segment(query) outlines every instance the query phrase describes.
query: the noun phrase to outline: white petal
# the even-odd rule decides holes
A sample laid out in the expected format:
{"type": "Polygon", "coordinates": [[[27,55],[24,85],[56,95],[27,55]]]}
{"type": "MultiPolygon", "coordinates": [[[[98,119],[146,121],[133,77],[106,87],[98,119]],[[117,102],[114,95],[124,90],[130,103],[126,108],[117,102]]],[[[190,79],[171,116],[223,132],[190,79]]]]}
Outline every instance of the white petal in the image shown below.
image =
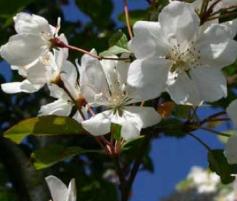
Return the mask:
{"type": "Polygon", "coordinates": [[[237,42],[231,39],[230,40],[229,34],[225,29],[225,25],[223,25],[216,24],[211,26],[205,31],[200,39],[198,44],[200,51],[201,56],[200,60],[202,64],[207,64],[211,67],[220,68],[222,68],[233,63],[236,60],[237,56],[237,42]]]}
{"type": "Polygon", "coordinates": [[[22,35],[18,34],[20,35],[15,35],[11,37],[10,36],[9,42],[1,47],[0,52],[2,57],[12,65],[20,66],[24,66],[31,63],[37,59],[47,51],[47,47],[45,41],[42,40],[40,36],[34,35],[25,35],[27,34],[22,35]]]}
{"type": "Polygon", "coordinates": [[[129,68],[128,73],[127,83],[133,87],[136,87],[141,98],[145,100],[155,98],[159,96],[162,91],[164,91],[169,69],[168,61],[164,60],[166,59],[161,59],[152,58],[145,60],[136,59],[133,63],[132,62],[129,68]]]}
{"type": "Polygon", "coordinates": [[[73,116],[72,118],[76,120],[76,121],[80,123],[84,120],[81,115],[80,112],[77,111],[73,116]]]}
{"type": "Polygon", "coordinates": [[[190,71],[190,75],[191,75],[193,81],[195,82],[198,89],[199,90],[200,98],[204,101],[212,102],[220,99],[227,96],[227,82],[225,77],[221,71],[221,70],[215,68],[201,67],[199,68],[195,68],[190,71]]]}
{"type": "Polygon", "coordinates": [[[152,56],[157,53],[159,56],[164,56],[167,51],[164,45],[162,45],[162,41],[160,37],[160,24],[157,22],[143,21],[139,21],[134,24],[133,29],[134,33],[134,37],[131,41],[129,45],[130,48],[137,58],[141,59],[152,56]]]}
{"type": "Polygon", "coordinates": [[[201,101],[199,92],[196,85],[194,81],[190,79],[186,73],[181,73],[183,74],[179,74],[175,81],[170,85],[168,86],[167,90],[173,100],[178,104],[185,104],[200,105],[201,101]]]}
{"type": "Polygon", "coordinates": [[[68,116],[70,113],[72,108],[72,104],[70,102],[60,99],[58,100],[57,100],[51,103],[41,106],[39,113],[40,116],[45,115],[51,115],[68,116]]]}
{"type": "Polygon", "coordinates": [[[237,164],[237,137],[236,135],[232,135],[234,136],[231,136],[226,144],[225,149],[225,154],[227,158],[229,164],[237,164]]]}
{"type": "Polygon", "coordinates": [[[75,66],[70,62],[66,60],[65,62],[64,60],[63,68],[61,70],[61,77],[63,81],[65,86],[71,94],[75,100],[76,98],[77,100],[79,93],[80,95],[79,80],[76,79],[79,79],[78,72],[76,70],[76,66],[75,66]]]}
{"type": "Polygon", "coordinates": [[[141,127],[142,129],[140,119],[135,115],[130,113],[125,110],[124,109],[122,116],[121,116],[117,113],[112,115],[111,121],[116,124],[119,124],[121,127],[121,137],[126,140],[130,140],[136,138],[140,135],[141,127]]]}
{"type": "Polygon", "coordinates": [[[27,76],[27,77],[30,81],[31,82],[35,84],[39,84],[43,85],[49,81],[48,74],[49,74],[48,69],[49,71],[50,66],[45,66],[39,59],[36,63],[26,70],[27,76]]]}
{"type": "Polygon", "coordinates": [[[48,87],[50,91],[50,96],[54,97],[54,98],[66,100],[71,100],[63,89],[54,84],[50,84],[49,86],[48,84],[48,87]]]}
{"type": "Polygon", "coordinates": [[[124,84],[128,81],[127,80],[128,71],[130,63],[121,61],[120,60],[117,64],[116,68],[117,74],[118,72],[120,82],[124,84]]]}
{"type": "Polygon", "coordinates": [[[229,37],[232,39],[236,36],[237,32],[237,19],[233,19],[235,20],[228,21],[221,24],[225,26],[225,30],[229,33],[229,37]]]}
{"type": "Polygon", "coordinates": [[[173,1],[165,7],[162,11],[159,16],[159,20],[163,34],[164,37],[167,38],[167,42],[172,42],[169,40],[176,39],[179,44],[182,44],[191,41],[195,36],[198,32],[200,23],[200,20],[198,16],[194,11],[191,5],[187,3],[177,1],[173,1]]]}
{"type": "MultiPolygon", "coordinates": [[[[114,69],[116,69],[118,61],[112,60],[101,60],[100,62],[103,70],[105,74],[105,75],[107,78],[108,79],[107,75],[109,75],[114,72],[114,69]]],[[[115,58],[117,58],[117,56],[113,55],[115,56],[111,55],[110,57],[115,58]]]]}
{"type": "Polygon", "coordinates": [[[1,84],[1,89],[6,93],[11,93],[9,94],[16,93],[24,92],[27,93],[33,93],[39,90],[42,86],[43,85],[38,85],[32,84],[29,80],[25,80],[21,82],[13,82],[9,83],[1,84]]]}
{"type": "Polygon", "coordinates": [[[12,70],[17,70],[19,75],[23,76],[21,77],[26,77],[27,75],[27,73],[26,68],[12,65],[10,66],[12,70]]]}
{"type": "Polygon", "coordinates": [[[49,176],[45,178],[51,194],[53,201],[66,201],[67,196],[68,194],[68,190],[66,185],[60,180],[56,177],[51,175],[52,176],[49,176]]]}
{"type": "Polygon", "coordinates": [[[231,119],[235,127],[237,128],[237,100],[235,100],[231,102],[229,106],[228,106],[226,110],[228,115],[231,119]]]}
{"type": "Polygon", "coordinates": [[[75,179],[72,179],[69,184],[68,189],[68,196],[66,200],[67,201],[76,201],[76,195],[77,197],[76,190],[76,186],[75,179]]]}
{"type": "Polygon", "coordinates": [[[96,115],[91,117],[90,119],[86,120],[81,123],[84,129],[85,129],[91,134],[95,136],[105,135],[106,134],[110,132],[111,120],[112,115],[112,111],[110,110],[108,110],[97,114],[96,115]]]}
{"type": "Polygon", "coordinates": [[[141,129],[144,128],[157,124],[160,120],[160,116],[154,109],[149,107],[144,107],[128,106],[124,108],[122,116],[121,117],[118,113],[114,114],[111,121],[122,126],[121,131],[121,136],[126,140],[130,140],[135,138],[139,136],[140,134],[141,129]]]}
{"type": "Polygon", "coordinates": [[[104,93],[104,94],[108,95],[109,93],[108,85],[103,68],[100,62],[96,59],[88,55],[84,55],[82,58],[81,65],[79,68],[80,70],[80,84],[82,92],[86,99],[89,103],[94,102],[95,98],[94,98],[96,94],[104,93]]]}
{"type": "Polygon", "coordinates": [[[150,107],[142,107],[130,106],[126,106],[124,110],[128,111],[130,114],[128,116],[131,114],[134,115],[135,115],[139,118],[141,123],[141,127],[144,128],[152,126],[160,122],[161,118],[159,114],[154,108],[150,107]]]}
{"type": "Polygon", "coordinates": [[[41,16],[28,14],[29,13],[25,13],[21,12],[23,13],[18,13],[14,18],[15,25],[15,29],[17,33],[32,34],[50,33],[50,27],[47,20],[41,16]]]}

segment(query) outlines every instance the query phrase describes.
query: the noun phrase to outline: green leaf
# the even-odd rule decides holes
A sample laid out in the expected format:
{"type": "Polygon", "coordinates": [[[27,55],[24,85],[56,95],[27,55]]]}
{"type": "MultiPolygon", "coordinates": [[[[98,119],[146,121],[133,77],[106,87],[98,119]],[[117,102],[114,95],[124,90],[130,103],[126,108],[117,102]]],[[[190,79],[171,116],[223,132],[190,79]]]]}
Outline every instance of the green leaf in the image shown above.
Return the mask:
{"type": "MultiPolygon", "coordinates": [[[[133,11],[129,11],[129,17],[131,26],[133,26],[134,25],[136,21],[145,20],[147,20],[148,16],[148,11],[146,10],[131,10],[133,11]]],[[[118,19],[126,24],[126,21],[124,12],[122,13],[118,16],[118,19]]]]}
{"type": "Polygon", "coordinates": [[[100,151],[92,150],[87,150],[77,146],[71,147],[65,147],[62,145],[57,145],[55,144],[38,150],[33,153],[32,156],[34,162],[33,163],[36,169],[42,169],[47,168],[59,162],[70,158],[76,155],[88,153],[100,153],[100,151]]]}
{"type": "Polygon", "coordinates": [[[208,152],[208,160],[210,169],[218,174],[221,178],[222,183],[225,184],[232,183],[230,182],[234,181],[235,177],[230,175],[233,173],[233,166],[228,164],[227,160],[224,154],[223,150],[217,149],[218,150],[213,150],[208,152]]]}
{"type": "Polygon", "coordinates": [[[111,129],[112,137],[116,140],[120,140],[121,138],[121,130],[122,126],[118,124],[112,123],[111,125],[111,129]]]}
{"type": "Polygon", "coordinates": [[[124,152],[126,152],[137,151],[138,147],[139,149],[141,145],[144,141],[145,137],[146,136],[142,135],[138,137],[138,138],[128,141],[123,145],[122,150],[124,152]]]}
{"type": "Polygon", "coordinates": [[[111,47],[107,50],[100,53],[100,56],[105,56],[116,55],[124,53],[130,53],[130,51],[126,49],[122,48],[118,46],[113,46],[111,47]]]}
{"type": "Polygon", "coordinates": [[[86,133],[78,122],[68,117],[50,116],[43,116],[41,117],[37,117],[24,120],[15,125],[9,129],[4,133],[4,137],[8,138],[10,139],[16,143],[20,143],[25,137],[29,135],[41,136],[45,136],[66,135],[76,135],[84,133],[86,133]]]}
{"type": "Polygon", "coordinates": [[[169,118],[171,119],[165,119],[160,122],[159,125],[162,129],[165,135],[175,137],[184,137],[186,135],[186,131],[185,133],[183,122],[179,120],[174,118],[169,118]]]}
{"type": "Polygon", "coordinates": [[[154,164],[152,159],[148,154],[144,156],[142,160],[143,169],[148,171],[152,173],[154,173],[154,164]]]}
{"type": "Polygon", "coordinates": [[[109,44],[110,48],[107,50],[100,53],[100,56],[107,56],[120,54],[125,53],[130,53],[130,52],[127,47],[128,40],[126,35],[121,31],[119,29],[119,31],[112,35],[110,39],[109,40],[109,44]]]}
{"type": "Polygon", "coordinates": [[[186,105],[176,105],[172,113],[173,113],[174,116],[186,119],[189,115],[191,110],[192,110],[192,106],[186,105]]]}
{"type": "Polygon", "coordinates": [[[119,47],[124,48],[126,49],[127,47],[128,40],[126,35],[120,30],[118,31],[112,35],[110,39],[109,40],[109,45],[110,47],[115,46],[115,45],[119,47]]]}

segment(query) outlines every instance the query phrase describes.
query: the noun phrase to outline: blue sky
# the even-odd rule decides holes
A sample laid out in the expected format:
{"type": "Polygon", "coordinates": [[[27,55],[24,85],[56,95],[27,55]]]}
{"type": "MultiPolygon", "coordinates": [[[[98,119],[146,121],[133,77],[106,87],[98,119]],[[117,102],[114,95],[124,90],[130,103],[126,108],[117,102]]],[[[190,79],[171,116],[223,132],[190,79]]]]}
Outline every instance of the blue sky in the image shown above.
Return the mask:
{"type": "MultiPolygon", "coordinates": [[[[175,184],[181,180],[186,176],[189,171],[191,166],[196,165],[207,167],[207,154],[205,149],[193,139],[188,137],[182,139],[168,138],[163,138],[156,140],[152,143],[152,148],[151,155],[154,161],[155,165],[155,173],[153,174],[145,172],[140,173],[136,179],[134,185],[133,192],[132,201],[159,201],[161,197],[163,197],[167,195],[173,191],[175,184]]],[[[74,4],[74,0],[71,0],[71,4],[68,6],[64,6],[63,9],[65,17],[68,20],[74,21],[78,19],[83,19],[84,21],[91,20],[84,15],[80,11],[75,8],[74,4]]],[[[219,142],[214,135],[203,132],[198,132],[195,134],[199,135],[203,139],[213,148],[217,148],[221,146],[219,142]]],[[[144,8],[148,6],[146,0],[129,0],[129,8],[133,10],[140,8],[144,8]]],[[[115,5],[113,16],[116,20],[116,16],[123,11],[122,0],[113,0],[115,5]]],[[[9,67],[4,61],[0,65],[0,73],[5,75],[8,81],[11,75],[9,67]]],[[[216,112],[213,110],[209,109],[205,108],[200,110],[200,114],[203,116],[207,115],[206,109],[210,112],[216,112]]],[[[227,126],[223,126],[219,128],[225,130],[227,126]]],[[[121,23],[118,20],[117,23],[121,23]]]]}

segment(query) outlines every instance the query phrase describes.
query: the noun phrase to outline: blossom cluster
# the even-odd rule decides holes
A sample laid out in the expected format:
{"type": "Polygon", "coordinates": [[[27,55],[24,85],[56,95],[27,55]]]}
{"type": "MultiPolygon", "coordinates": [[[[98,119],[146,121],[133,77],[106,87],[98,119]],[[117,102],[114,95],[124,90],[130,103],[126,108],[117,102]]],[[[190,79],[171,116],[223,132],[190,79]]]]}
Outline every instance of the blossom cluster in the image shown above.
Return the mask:
{"type": "Polygon", "coordinates": [[[178,200],[187,201],[191,200],[196,201],[202,200],[203,201],[235,201],[237,196],[237,191],[236,186],[237,182],[236,178],[233,182],[228,185],[221,185],[220,178],[216,173],[214,173],[207,169],[197,166],[193,166],[186,179],[178,183],[176,187],[176,192],[170,197],[166,199],[163,200],[165,201],[169,201],[178,200]]]}
{"type": "MultiPolygon", "coordinates": [[[[39,115],[53,115],[70,116],[82,124],[85,130],[96,137],[110,133],[114,124],[121,126],[121,137],[125,140],[129,140],[139,136],[141,129],[155,125],[161,120],[159,113],[152,107],[143,106],[144,101],[158,98],[162,92],[167,92],[176,104],[186,104],[198,106],[206,102],[213,102],[227,96],[227,81],[221,69],[235,62],[237,58],[237,42],[233,39],[237,32],[237,19],[221,23],[215,18],[207,20],[200,18],[200,10],[202,2],[198,0],[193,3],[188,3],[177,1],[172,1],[160,12],[158,21],[137,21],[133,27],[134,36],[128,44],[129,51],[115,55],[111,54],[107,57],[100,57],[94,49],[83,55],[80,62],[76,61],[76,65],[68,60],[70,46],[64,34],[59,34],[60,28],[60,19],[56,27],[50,25],[46,19],[36,15],[25,13],[19,13],[14,18],[16,34],[10,37],[9,41],[1,47],[0,54],[11,66],[12,70],[16,70],[24,79],[20,82],[5,83],[1,85],[2,90],[8,93],[16,93],[21,92],[32,93],[37,91],[46,85],[55,101],[40,108],[39,115]]],[[[222,7],[232,6],[236,2],[224,1],[209,1],[210,6],[215,12],[222,7]]]]}
{"type": "MultiPolygon", "coordinates": [[[[175,103],[196,106],[215,101],[227,96],[227,81],[223,72],[223,68],[234,63],[237,58],[237,43],[234,39],[237,33],[237,19],[220,22],[219,15],[224,8],[228,10],[237,7],[237,0],[211,0],[207,1],[197,0],[192,3],[170,0],[169,4],[163,8],[159,14],[158,21],[137,21],[133,27],[134,35],[128,43],[128,49],[117,54],[109,53],[105,58],[94,49],[89,52],[70,45],[64,33],[59,34],[60,28],[60,18],[56,27],[49,24],[47,20],[40,16],[23,12],[16,15],[14,19],[16,34],[10,37],[8,42],[1,46],[0,54],[23,79],[22,81],[1,84],[2,90],[7,93],[34,93],[46,86],[55,101],[40,107],[39,116],[50,115],[69,116],[79,122],[87,132],[96,137],[114,133],[114,125],[119,126],[119,138],[120,142],[128,141],[139,136],[142,129],[158,124],[161,120],[161,116],[154,107],[144,106],[144,102],[160,97],[165,91],[175,103]],[[80,61],[69,62],[69,50],[78,50],[85,53],[80,61]],[[208,13],[202,13],[205,6],[208,13]]],[[[187,178],[192,181],[192,188],[196,188],[198,193],[214,193],[218,187],[220,179],[217,175],[198,168],[194,168],[187,178]]],[[[76,201],[75,181],[71,180],[68,188],[57,178],[49,175],[46,179],[53,201],[76,201]]],[[[231,136],[226,145],[225,154],[229,164],[237,164],[237,136],[231,136]]],[[[228,106],[226,112],[237,128],[237,99],[228,106]]],[[[232,200],[237,195],[233,194],[224,196],[224,200],[232,200]]]]}

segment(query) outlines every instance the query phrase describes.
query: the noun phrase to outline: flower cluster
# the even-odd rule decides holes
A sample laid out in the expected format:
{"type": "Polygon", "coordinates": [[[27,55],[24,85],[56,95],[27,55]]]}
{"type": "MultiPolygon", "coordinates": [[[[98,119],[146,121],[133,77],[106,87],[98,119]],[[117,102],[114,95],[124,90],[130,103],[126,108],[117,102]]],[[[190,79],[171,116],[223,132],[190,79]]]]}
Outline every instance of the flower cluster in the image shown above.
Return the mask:
{"type": "Polygon", "coordinates": [[[232,39],[237,31],[236,21],[230,21],[223,23],[214,22],[202,25],[197,10],[200,6],[198,1],[194,4],[172,1],[160,13],[158,22],[142,21],[136,22],[133,28],[134,36],[129,43],[129,48],[136,58],[131,63],[120,58],[128,56],[123,54],[119,56],[111,55],[109,59],[100,58],[94,50],[82,57],[80,64],[75,65],[68,60],[68,43],[64,34],[58,35],[60,20],[57,27],[53,27],[42,17],[25,13],[19,13],[14,18],[16,35],[12,36],[6,44],[1,47],[1,56],[11,64],[11,68],[19,73],[25,79],[21,82],[15,82],[2,84],[2,90],[8,93],[26,92],[31,93],[37,91],[46,84],[52,97],[57,99],[53,102],[41,107],[38,115],[57,115],[68,116],[73,114],[73,118],[82,123],[83,127],[93,135],[97,136],[110,133],[112,124],[117,124],[121,126],[121,136],[126,140],[137,137],[142,129],[156,124],[161,120],[159,115],[152,107],[139,107],[136,103],[156,98],[163,92],[168,92],[173,100],[178,104],[186,104],[199,105],[206,101],[215,101],[227,95],[226,80],[222,72],[222,68],[233,63],[237,57],[237,42],[232,39]],[[97,110],[99,106],[103,111],[95,114],[97,110]],[[73,107],[77,107],[77,112],[73,112],[73,107]]]}
{"type": "MultiPolygon", "coordinates": [[[[163,8],[159,14],[158,21],[137,21],[133,27],[134,37],[129,28],[131,39],[126,45],[128,49],[120,48],[119,53],[107,51],[107,57],[100,56],[94,48],[89,52],[80,48],[71,46],[64,34],[59,34],[60,26],[60,18],[56,27],[50,25],[46,19],[36,15],[25,13],[19,13],[14,18],[16,34],[10,37],[9,41],[1,47],[0,54],[23,79],[22,81],[1,84],[2,90],[7,93],[33,93],[46,86],[55,101],[41,106],[38,116],[49,115],[69,116],[78,121],[89,134],[93,135],[107,152],[112,155],[118,154],[122,145],[127,141],[138,137],[142,129],[156,125],[161,121],[161,115],[157,112],[155,107],[144,105],[145,101],[157,99],[166,91],[174,103],[195,106],[199,106],[204,103],[213,102],[227,96],[227,80],[223,72],[223,68],[234,63],[237,58],[237,41],[233,39],[237,33],[237,19],[224,21],[219,20],[223,10],[227,14],[237,7],[236,0],[196,0],[193,4],[180,1],[170,1],[168,5],[163,8]],[[80,61],[76,60],[75,64],[69,61],[69,50],[76,50],[84,53],[80,61]],[[111,134],[110,141],[101,135],[111,134]]],[[[68,188],[59,180],[55,177],[49,175],[46,179],[54,201],[76,201],[75,182],[71,181],[68,188]]],[[[196,167],[189,176],[198,192],[213,192],[220,180],[215,174],[210,175],[196,167]]],[[[232,136],[226,145],[225,154],[230,164],[237,164],[237,136],[232,136]]],[[[227,113],[237,127],[237,99],[227,109],[227,113]]]]}
{"type": "MultiPolygon", "coordinates": [[[[107,58],[98,56],[95,50],[86,53],[75,65],[68,60],[70,46],[64,34],[58,34],[60,27],[60,19],[56,28],[50,25],[47,20],[39,16],[25,13],[19,13],[14,18],[16,35],[12,36],[6,44],[2,46],[0,52],[2,57],[11,64],[11,68],[19,73],[25,79],[21,82],[15,82],[2,84],[2,90],[8,93],[16,93],[21,92],[32,93],[47,85],[51,96],[55,98],[55,101],[41,107],[38,115],[53,115],[70,116],[77,120],[92,135],[99,136],[111,133],[113,125],[120,125],[120,136],[125,140],[129,140],[139,136],[141,129],[158,124],[161,118],[158,112],[152,107],[143,106],[144,101],[159,97],[162,92],[167,92],[175,103],[182,104],[200,105],[204,102],[212,102],[227,96],[227,88],[226,79],[221,69],[233,63],[237,57],[237,42],[233,39],[237,31],[237,20],[221,23],[211,18],[207,20],[200,17],[200,6],[202,2],[188,3],[177,1],[172,1],[160,12],[158,21],[137,21],[133,28],[134,36],[128,44],[130,51],[114,55],[107,58]],[[131,51],[132,56],[127,54],[131,51]]],[[[215,11],[221,7],[226,7],[224,0],[221,5],[211,1],[208,6],[215,11]]]]}
{"type": "Polygon", "coordinates": [[[235,201],[236,199],[237,192],[236,185],[237,180],[235,178],[235,181],[228,185],[221,185],[220,181],[220,177],[217,174],[210,172],[210,170],[202,168],[203,167],[193,166],[186,179],[180,182],[176,187],[176,191],[172,196],[168,198],[163,200],[164,201],[171,201],[175,200],[190,201],[188,200],[198,201],[202,200],[203,201],[235,201]]]}

